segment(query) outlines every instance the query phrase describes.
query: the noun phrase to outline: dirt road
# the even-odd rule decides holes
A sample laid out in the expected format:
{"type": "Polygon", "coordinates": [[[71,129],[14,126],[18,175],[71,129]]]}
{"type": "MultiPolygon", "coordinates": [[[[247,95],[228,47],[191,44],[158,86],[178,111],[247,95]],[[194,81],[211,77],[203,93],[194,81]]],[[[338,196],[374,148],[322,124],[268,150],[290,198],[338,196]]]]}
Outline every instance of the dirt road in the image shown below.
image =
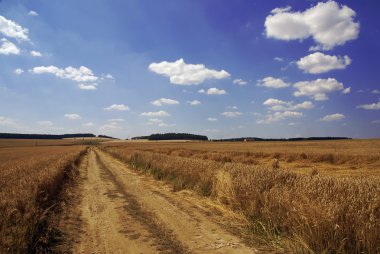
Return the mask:
{"type": "Polygon", "coordinates": [[[73,253],[262,253],[256,249],[248,247],[241,242],[237,237],[227,232],[218,225],[210,220],[200,209],[201,204],[194,199],[190,201],[178,193],[172,192],[170,187],[147,176],[130,169],[124,164],[101,151],[92,149],[87,156],[87,166],[86,175],[81,187],[81,201],[77,206],[82,221],[78,238],[73,247],[73,253]]]}

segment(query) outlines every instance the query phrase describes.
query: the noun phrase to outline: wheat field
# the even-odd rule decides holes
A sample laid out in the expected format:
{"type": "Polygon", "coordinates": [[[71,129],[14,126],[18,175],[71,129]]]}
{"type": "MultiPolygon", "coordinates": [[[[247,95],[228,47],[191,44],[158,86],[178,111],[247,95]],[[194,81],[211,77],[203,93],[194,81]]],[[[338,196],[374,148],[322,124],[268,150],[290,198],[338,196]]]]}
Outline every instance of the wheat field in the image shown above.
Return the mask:
{"type": "Polygon", "coordinates": [[[51,146],[49,147],[24,147],[4,148],[0,149],[0,253],[12,253],[47,252],[55,233],[49,224],[49,216],[58,209],[57,204],[64,184],[73,179],[81,156],[86,150],[86,146],[51,146]]]}
{"type": "Polygon", "coordinates": [[[174,191],[190,189],[203,196],[210,197],[225,207],[243,215],[246,219],[246,227],[254,234],[263,236],[269,243],[296,253],[380,253],[380,187],[379,162],[380,140],[348,140],[346,141],[233,143],[197,142],[143,142],[105,143],[101,146],[103,150],[136,168],[151,174],[157,179],[169,181],[173,186],[174,191]]]}

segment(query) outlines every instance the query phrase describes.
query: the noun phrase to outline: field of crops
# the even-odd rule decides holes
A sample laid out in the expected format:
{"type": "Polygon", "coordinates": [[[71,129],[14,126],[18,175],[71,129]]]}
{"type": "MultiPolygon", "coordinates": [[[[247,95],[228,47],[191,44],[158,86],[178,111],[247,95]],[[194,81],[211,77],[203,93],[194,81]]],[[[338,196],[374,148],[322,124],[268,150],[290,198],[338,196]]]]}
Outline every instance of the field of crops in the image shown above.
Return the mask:
{"type": "MultiPolygon", "coordinates": [[[[0,150],[0,253],[27,253],[42,250],[41,252],[45,252],[53,233],[48,222],[48,218],[57,208],[57,203],[64,184],[74,177],[76,168],[79,162],[81,156],[86,150],[86,146],[50,146],[48,147],[24,147],[2,148],[0,150]]],[[[18,144],[23,144],[19,141],[12,141],[18,144]]]]}
{"type": "Polygon", "coordinates": [[[247,221],[246,226],[252,233],[260,235],[270,243],[300,253],[380,253],[380,153],[380,142],[376,140],[347,140],[345,141],[299,142],[216,143],[210,142],[142,142],[106,143],[102,145],[103,150],[136,168],[148,172],[157,178],[171,182],[174,190],[191,189],[204,196],[210,197],[227,208],[244,215],[247,221]]]}

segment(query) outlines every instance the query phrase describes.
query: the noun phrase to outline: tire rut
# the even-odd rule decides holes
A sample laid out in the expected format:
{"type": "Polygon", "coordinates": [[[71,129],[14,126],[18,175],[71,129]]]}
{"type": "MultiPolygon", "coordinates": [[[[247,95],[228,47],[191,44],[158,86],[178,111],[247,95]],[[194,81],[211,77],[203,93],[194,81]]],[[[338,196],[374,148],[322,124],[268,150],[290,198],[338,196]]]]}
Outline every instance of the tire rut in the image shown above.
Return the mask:
{"type": "Polygon", "coordinates": [[[101,169],[109,175],[110,179],[115,185],[117,187],[117,191],[123,195],[127,203],[123,208],[135,219],[145,226],[148,231],[154,236],[154,240],[158,247],[158,251],[165,253],[190,253],[190,251],[178,241],[172,231],[167,228],[161,223],[156,219],[154,214],[144,209],[140,204],[135,197],[126,192],[119,180],[115,176],[108,168],[105,164],[101,159],[97,151],[96,154],[96,160],[101,169]]]}

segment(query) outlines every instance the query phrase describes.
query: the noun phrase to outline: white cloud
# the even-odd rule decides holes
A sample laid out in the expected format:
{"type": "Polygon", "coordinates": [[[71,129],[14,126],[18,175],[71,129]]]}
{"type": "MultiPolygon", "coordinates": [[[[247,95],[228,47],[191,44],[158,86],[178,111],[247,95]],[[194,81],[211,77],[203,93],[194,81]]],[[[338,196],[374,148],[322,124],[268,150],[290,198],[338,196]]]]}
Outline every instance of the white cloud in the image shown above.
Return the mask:
{"type": "Polygon", "coordinates": [[[327,115],[324,117],[319,120],[323,121],[338,121],[345,118],[346,117],[342,114],[338,113],[334,114],[327,115]]]}
{"type": "Polygon", "coordinates": [[[168,112],[164,111],[160,110],[162,111],[152,112],[147,112],[141,113],[142,116],[153,117],[166,117],[171,115],[168,112]]]}
{"type": "Polygon", "coordinates": [[[91,122],[87,122],[87,123],[82,124],[82,126],[87,127],[91,127],[95,125],[91,122]]]}
{"type": "Polygon", "coordinates": [[[37,124],[42,126],[49,127],[53,126],[54,125],[52,121],[38,121],[37,124]]]}
{"type": "Polygon", "coordinates": [[[187,103],[188,103],[192,106],[196,106],[201,104],[201,102],[197,100],[193,100],[191,101],[187,101],[187,103]]]}
{"type": "Polygon", "coordinates": [[[2,116],[0,116],[0,126],[10,126],[15,125],[15,123],[13,119],[2,116]]]}
{"type": "Polygon", "coordinates": [[[81,119],[81,116],[77,114],[73,113],[75,114],[65,114],[64,116],[69,119],[72,120],[77,120],[81,119]]]}
{"type": "Polygon", "coordinates": [[[153,101],[151,101],[151,105],[152,104],[156,106],[169,105],[175,105],[179,104],[179,101],[165,98],[161,98],[153,101]]]}
{"type": "Polygon", "coordinates": [[[380,124],[380,120],[375,120],[370,123],[376,124],[380,124]]]}
{"type": "Polygon", "coordinates": [[[49,73],[54,75],[57,77],[64,79],[69,79],[73,81],[80,82],[94,82],[99,78],[93,74],[92,70],[84,66],[80,66],[79,68],[75,68],[70,66],[63,69],[61,69],[55,66],[38,66],[40,67],[35,67],[29,71],[36,74],[42,74],[49,73]]]}
{"type": "Polygon", "coordinates": [[[97,83],[92,83],[94,84],[78,84],[79,89],[84,90],[95,90],[97,89],[96,85],[97,87],[97,83]]]}
{"type": "Polygon", "coordinates": [[[106,74],[103,74],[102,72],[100,79],[102,81],[106,80],[110,80],[114,81],[115,79],[110,73],[106,74]]]}
{"type": "Polygon", "coordinates": [[[222,95],[226,94],[226,91],[224,90],[219,89],[215,88],[210,88],[207,90],[201,89],[197,91],[200,93],[202,93],[210,95],[222,95]]]}
{"type": "Polygon", "coordinates": [[[380,99],[379,102],[370,104],[366,104],[357,106],[357,108],[360,108],[370,110],[380,110],[380,99]]]}
{"type": "Polygon", "coordinates": [[[242,113],[237,111],[226,111],[228,112],[224,112],[220,114],[222,115],[229,118],[234,118],[242,115],[242,113]]]}
{"type": "Polygon", "coordinates": [[[248,84],[248,82],[241,79],[235,79],[234,81],[233,79],[233,84],[237,84],[238,85],[243,86],[248,84]]]}
{"type": "Polygon", "coordinates": [[[271,88],[283,88],[288,87],[291,85],[288,83],[286,83],[281,79],[271,77],[267,77],[260,80],[258,80],[257,86],[261,86],[271,88]]]}
{"type": "Polygon", "coordinates": [[[282,112],[276,112],[272,114],[272,113],[266,115],[265,119],[260,119],[256,121],[256,123],[261,124],[269,124],[275,122],[276,122],[287,119],[288,118],[298,118],[303,116],[303,114],[302,112],[290,111],[286,111],[282,112]]]}
{"type": "Polygon", "coordinates": [[[308,101],[304,101],[304,102],[290,106],[288,109],[291,110],[297,110],[306,109],[310,109],[314,108],[314,104],[312,102],[308,101]]]}
{"type": "Polygon", "coordinates": [[[344,57],[332,55],[328,55],[318,52],[316,52],[302,58],[297,62],[298,68],[304,71],[305,73],[316,74],[324,73],[333,70],[344,69],[351,63],[351,59],[346,55],[344,57]]]}
{"type": "Polygon", "coordinates": [[[28,12],[28,15],[31,16],[38,16],[38,13],[35,11],[32,10],[28,12]]]}
{"type": "Polygon", "coordinates": [[[297,97],[300,96],[308,96],[313,98],[314,100],[319,101],[326,100],[328,99],[327,94],[336,91],[343,90],[344,88],[343,84],[337,81],[337,80],[333,78],[330,78],[326,79],[319,79],[311,81],[306,81],[298,82],[293,85],[297,90],[293,95],[297,97]]]}
{"type": "Polygon", "coordinates": [[[14,55],[19,55],[20,53],[20,49],[14,44],[8,40],[4,38],[2,40],[1,38],[0,53],[0,54],[7,55],[16,54],[14,55]]]}
{"type": "Polygon", "coordinates": [[[117,118],[115,119],[109,119],[106,121],[111,122],[124,122],[125,120],[121,118],[117,118]]]}
{"type": "Polygon", "coordinates": [[[0,33],[4,34],[5,36],[19,40],[29,41],[28,34],[28,29],[24,28],[13,21],[11,20],[9,20],[4,17],[0,15],[0,33]]]}
{"type": "Polygon", "coordinates": [[[108,111],[112,110],[121,111],[126,111],[130,110],[128,106],[123,104],[113,104],[108,107],[104,108],[104,109],[108,111]]]}
{"type": "Polygon", "coordinates": [[[380,90],[376,89],[374,89],[374,91],[373,89],[371,93],[374,94],[380,94],[380,90]]]}
{"type": "Polygon", "coordinates": [[[287,126],[293,126],[297,124],[293,122],[291,122],[287,124],[289,125],[287,126]]]}
{"type": "Polygon", "coordinates": [[[162,119],[152,118],[148,120],[150,123],[155,123],[160,124],[158,123],[163,123],[163,120],[162,119]]]}
{"type": "Polygon", "coordinates": [[[292,101],[288,102],[272,98],[265,100],[263,104],[263,105],[268,106],[269,106],[272,111],[292,111],[296,110],[309,109],[314,108],[314,104],[313,103],[309,101],[305,101],[301,103],[297,104],[294,104],[292,101]]]}
{"type": "Polygon", "coordinates": [[[25,71],[20,68],[18,68],[14,70],[14,73],[18,75],[22,74],[22,73],[25,71]]]}
{"type": "Polygon", "coordinates": [[[207,120],[211,122],[214,122],[219,120],[216,118],[209,117],[207,120]]]}
{"type": "Polygon", "coordinates": [[[103,131],[112,130],[118,129],[122,129],[122,127],[118,125],[118,123],[113,122],[113,123],[102,125],[99,129],[103,131]]]}
{"type": "Polygon", "coordinates": [[[345,44],[347,41],[357,39],[359,32],[359,23],[355,23],[353,19],[356,15],[355,11],[344,5],[340,6],[336,1],[329,1],[327,2],[320,2],[315,6],[308,9],[303,12],[291,12],[290,8],[280,9],[277,8],[273,10],[271,15],[267,16],[265,21],[266,35],[269,38],[273,38],[283,40],[302,40],[309,37],[312,37],[319,47],[314,49],[320,49],[329,50],[336,46],[345,44]]]}
{"type": "Polygon", "coordinates": [[[41,52],[32,50],[33,51],[30,51],[31,56],[36,57],[41,57],[42,56],[41,52]]]}
{"type": "Polygon", "coordinates": [[[175,126],[175,124],[171,124],[165,123],[162,119],[152,118],[148,120],[148,125],[152,125],[156,124],[160,127],[166,127],[175,126]]]}
{"type": "Polygon", "coordinates": [[[343,94],[347,94],[351,92],[351,87],[349,87],[345,88],[342,92],[343,94]]]}
{"type": "Polygon", "coordinates": [[[282,7],[273,9],[271,12],[272,14],[276,14],[290,11],[291,10],[291,6],[285,6],[287,7],[282,7]]]}
{"type": "Polygon", "coordinates": [[[153,72],[170,78],[170,83],[178,85],[195,85],[203,83],[206,79],[222,79],[230,77],[230,74],[224,70],[219,71],[206,68],[203,64],[186,64],[182,58],[174,62],[169,62],[165,61],[158,63],[153,63],[149,65],[149,69],[153,72]]]}
{"type": "Polygon", "coordinates": [[[274,60],[278,62],[282,62],[285,60],[283,58],[279,57],[275,57],[274,60]]]}

